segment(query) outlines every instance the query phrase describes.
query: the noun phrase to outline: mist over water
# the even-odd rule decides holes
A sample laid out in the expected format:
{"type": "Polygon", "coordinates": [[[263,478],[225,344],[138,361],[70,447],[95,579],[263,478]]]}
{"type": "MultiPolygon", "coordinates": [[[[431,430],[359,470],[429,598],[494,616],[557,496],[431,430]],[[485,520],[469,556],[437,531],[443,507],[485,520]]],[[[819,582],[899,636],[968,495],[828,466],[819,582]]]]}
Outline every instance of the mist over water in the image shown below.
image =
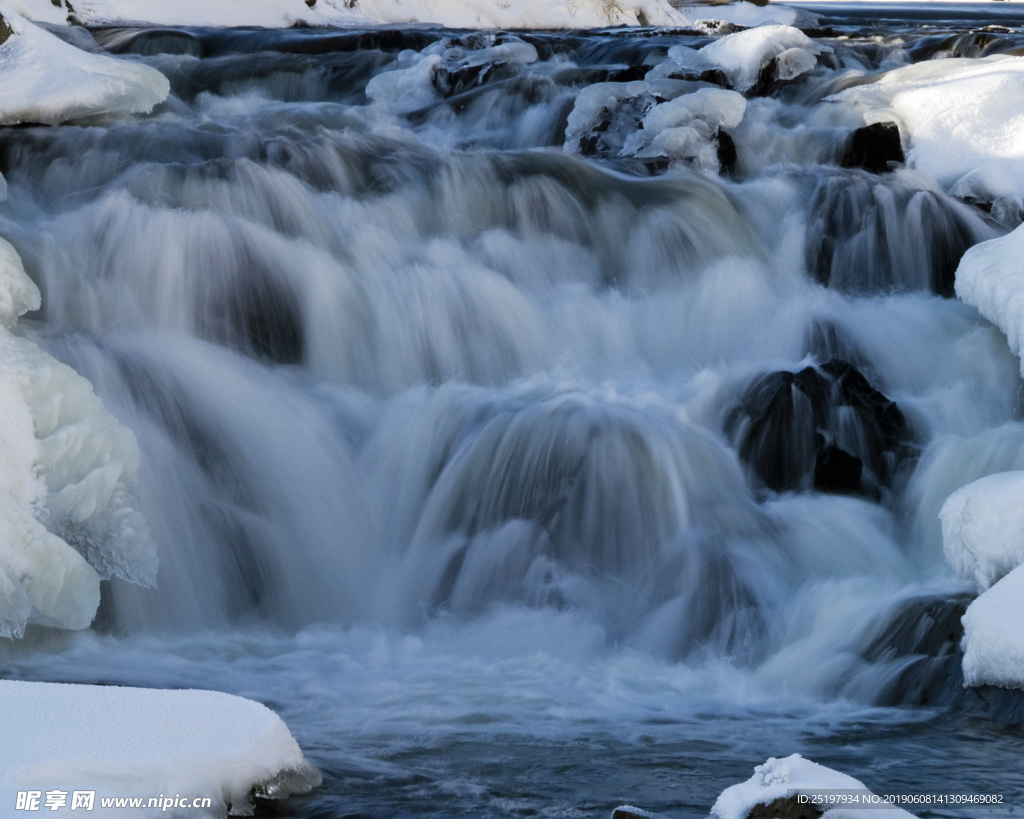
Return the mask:
{"type": "MultiPolygon", "coordinates": [[[[644,109],[712,87],[704,80],[663,78],[611,104],[631,65],[658,66],[674,46],[697,48],[711,39],[702,33],[491,34],[437,31],[94,31],[99,46],[158,67],[172,80],[172,97],[149,118],[0,131],[0,168],[10,186],[0,225],[43,292],[43,310],[24,325],[34,340],[89,379],[107,406],[136,433],[142,452],[141,502],[161,551],[158,588],[109,583],[93,633],[35,636],[0,654],[2,673],[25,678],[216,688],[255,698],[280,711],[326,779],[324,791],[292,804],[296,816],[596,816],[625,801],[682,816],[704,816],[717,793],[766,758],[796,751],[882,787],[995,789],[1022,784],[1011,759],[1020,735],[963,712],[956,628],[971,593],[944,565],[937,512],[951,491],[985,474],[1024,467],[1018,364],[1001,334],[949,295],[961,252],[1010,227],[907,168],[881,174],[840,165],[850,133],[864,122],[824,98],[871,72],[934,56],[936,33],[850,24],[808,75],[748,95],[729,164],[716,101],[695,108],[694,149],[669,161],[632,149],[644,109]]],[[[982,47],[950,23],[946,49],[982,47]]]]}

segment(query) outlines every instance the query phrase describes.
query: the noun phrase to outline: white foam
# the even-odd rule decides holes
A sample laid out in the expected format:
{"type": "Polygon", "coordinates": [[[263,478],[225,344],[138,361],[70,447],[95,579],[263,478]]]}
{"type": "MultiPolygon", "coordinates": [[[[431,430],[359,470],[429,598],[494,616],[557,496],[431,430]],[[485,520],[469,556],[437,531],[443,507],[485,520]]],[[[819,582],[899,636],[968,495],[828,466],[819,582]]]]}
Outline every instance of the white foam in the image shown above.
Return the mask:
{"type": "MultiPolygon", "coordinates": [[[[44,809],[47,815],[76,815],[69,795],[76,790],[96,791],[94,809],[101,812],[101,797],[150,796],[211,797],[212,811],[188,810],[193,817],[223,815],[229,805],[235,814],[251,811],[248,796],[253,787],[269,782],[281,774],[295,772],[295,787],[305,791],[319,783],[319,774],[305,762],[301,750],[281,718],[260,703],[219,692],[192,690],[161,690],[104,686],[0,681],[0,708],[4,715],[4,741],[0,747],[0,792],[11,797],[20,790],[64,791],[67,805],[55,810],[44,809]]],[[[158,810],[117,810],[118,815],[132,816],[171,815],[158,810]]]]}
{"type": "Polygon", "coordinates": [[[88,116],[148,112],[169,94],[169,81],[157,70],[141,64],[89,53],[68,44],[21,17],[8,4],[0,3],[0,13],[14,33],[0,46],[0,124],[7,125],[22,122],[53,124],[88,116]]]}

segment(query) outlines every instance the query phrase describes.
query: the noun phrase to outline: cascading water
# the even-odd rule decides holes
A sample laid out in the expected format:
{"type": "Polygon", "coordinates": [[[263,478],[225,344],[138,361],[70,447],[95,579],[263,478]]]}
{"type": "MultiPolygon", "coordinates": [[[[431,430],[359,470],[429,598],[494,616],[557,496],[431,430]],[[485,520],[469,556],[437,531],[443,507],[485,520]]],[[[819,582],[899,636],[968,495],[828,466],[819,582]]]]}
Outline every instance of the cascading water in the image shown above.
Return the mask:
{"type": "Polygon", "coordinates": [[[977,730],[987,743],[963,769],[964,787],[1007,786],[1010,735],[993,725],[966,730],[963,717],[927,708],[960,701],[956,624],[970,591],[944,567],[936,513],[949,493],[975,477],[1024,464],[1017,364],[999,333],[949,294],[960,253],[1008,227],[906,168],[876,173],[839,164],[857,118],[826,98],[867,72],[926,57],[911,31],[897,37],[848,25],[848,41],[826,35],[816,68],[790,82],[763,76],[744,94],[715,88],[729,78],[687,68],[711,37],[697,32],[494,35],[423,29],[407,32],[97,30],[98,45],[163,70],[173,95],[152,117],[0,131],[0,168],[10,186],[0,225],[43,292],[43,308],[23,331],[90,380],[107,406],[136,433],[142,453],[140,499],[161,554],[157,589],[110,581],[94,632],[65,638],[37,633],[0,654],[2,673],[24,677],[224,688],[278,707],[326,778],[324,791],[292,805],[296,816],[597,815],[629,799],[679,815],[704,816],[717,791],[766,757],[799,750],[883,787],[935,788],[977,730]],[[658,114],[673,134],[636,137],[655,108],[684,99],[658,114]]]}

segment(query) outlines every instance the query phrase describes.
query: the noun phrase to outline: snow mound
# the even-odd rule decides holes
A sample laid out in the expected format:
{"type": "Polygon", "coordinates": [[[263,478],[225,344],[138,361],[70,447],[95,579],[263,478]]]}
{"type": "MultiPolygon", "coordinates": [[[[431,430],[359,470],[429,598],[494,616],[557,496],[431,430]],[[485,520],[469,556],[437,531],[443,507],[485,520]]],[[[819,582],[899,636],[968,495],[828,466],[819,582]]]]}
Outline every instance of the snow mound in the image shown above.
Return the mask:
{"type": "Polygon", "coordinates": [[[1008,235],[981,243],[970,248],[962,257],[955,275],[955,293],[962,301],[974,307],[987,319],[997,326],[1006,336],[1011,350],[1022,360],[1021,371],[1024,375],[1024,291],[1024,272],[1020,267],[1020,259],[1024,257],[1024,224],[1008,235]]]}
{"type": "MultiPolygon", "coordinates": [[[[0,680],[0,704],[5,742],[0,745],[0,792],[12,807],[16,791],[64,792],[67,804],[52,810],[44,808],[46,815],[76,815],[69,796],[75,791],[95,791],[95,808],[102,816],[101,797],[149,797],[177,795],[212,799],[212,811],[188,810],[188,816],[223,816],[229,805],[235,814],[250,811],[249,794],[278,788],[277,796],[285,796],[279,784],[287,780],[291,793],[305,792],[320,784],[320,774],[308,763],[286,725],[277,715],[259,703],[223,693],[194,690],[159,690],[104,686],[36,683],[0,680]]],[[[117,816],[169,816],[160,806],[149,810],[116,810],[117,816]]]]}
{"type": "MultiPolygon", "coordinates": [[[[714,819],[745,819],[753,808],[761,804],[768,804],[777,799],[786,799],[792,792],[809,793],[820,791],[860,791],[870,793],[863,783],[849,776],[805,759],[798,753],[783,759],[770,758],[763,764],[756,767],[753,776],[745,782],[730,787],[722,792],[712,808],[711,815],[714,819]]],[[[850,816],[862,816],[874,819],[913,819],[912,815],[902,809],[873,806],[859,810],[834,808],[825,811],[821,819],[839,819],[850,816]]]]}
{"type": "MultiPolygon", "coordinates": [[[[588,0],[458,0],[423,3],[418,0],[316,0],[309,6],[305,0],[177,0],[172,3],[156,3],[151,0],[80,0],[73,4],[77,19],[89,26],[134,24],[229,27],[237,26],[288,27],[297,23],[315,26],[360,26],[376,24],[436,23],[451,28],[537,29],[588,28],[623,25],[690,26],[710,18],[749,27],[770,23],[794,24],[800,16],[795,9],[773,4],[761,7],[743,1],[727,5],[685,5],[679,8],[669,0],[633,0],[628,3],[588,0]]],[[[18,4],[15,9],[31,19],[55,21],[51,0],[7,0],[18,4]]]]}
{"type": "Polygon", "coordinates": [[[970,193],[992,201],[1004,196],[1024,197],[1024,111],[1018,102],[1024,94],[1024,57],[997,55],[978,59],[958,58],[926,61],[887,72],[872,83],[849,88],[829,98],[834,101],[861,109],[867,123],[896,119],[902,126],[901,130],[909,140],[908,165],[926,173],[956,194],[970,193]]]}
{"type": "Polygon", "coordinates": [[[988,476],[973,482],[954,492],[945,502],[940,512],[945,555],[948,563],[960,577],[977,582],[981,590],[987,589],[1024,562],[1024,472],[1006,472],[988,476]]]}
{"type": "Polygon", "coordinates": [[[0,14],[13,33],[0,45],[0,126],[23,122],[55,124],[88,116],[149,112],[169,94],[169,82],[160,72],[145,65],[86,52],[64,42],[18,15],[7,3],[0,3],[0,14]]]}
{"type": "Polygon", "coordinates": [[[1018,566],[972,602],[963,616],[964,634],[962,645],[964,652],[962,664],[965,686],[991,685],[1006,688],[1024,689],[1024,606],[1024,566],[1018,566]]]}
{"type": "Polygon", "coordinates": [[[115,576],[147,586],[155,582],[157,556],[134,493],[139,457],[134,436],[109,415],[85,379],[29,341],[11,333],[18,316],[40,306],[40,292],[26,274],[14,247],[0,238],[0,636],[19,637],[29,622],[77,630],[89,626],[99,603],[99,580],[115,576]]]}

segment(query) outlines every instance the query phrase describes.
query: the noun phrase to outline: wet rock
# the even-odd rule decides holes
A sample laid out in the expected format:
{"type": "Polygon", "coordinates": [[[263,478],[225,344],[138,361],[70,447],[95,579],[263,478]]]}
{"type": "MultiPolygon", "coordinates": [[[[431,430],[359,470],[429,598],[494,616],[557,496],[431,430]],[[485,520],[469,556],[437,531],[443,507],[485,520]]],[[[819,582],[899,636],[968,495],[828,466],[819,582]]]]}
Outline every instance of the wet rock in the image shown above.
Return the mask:
{"type": "Polygon", "coordinates": [[[961,642],[963,631],[961,618],[972,598],[967,593],[948,596],[919,596],[902,602],[877,623],[869,642],[861,652],[863,659],[873,664],[887,664],[898,669],[876,697],[876,705],[947,706],[963,702],[966,696],[963,684],[961,642]]]}
{"type": "Polygon", "coordinates": [[[769,803],[755,806],[748,815],[747,819],[817,819],[824,814],[814,805],[800,802],[796,796],[778,798],[769,803]]]}
{"type": "Polygon", "coordinates": [[[736,444],[740,456],[764,486],[775,491],[808,490],[862,494],[867,497],[879,497],[881,488],[890,486],[901,462],[910,455],[910,433],[903,414],[896,404],[874,388],[858,370],[846,361],[833,360],[817,367],[808,367],[798,372],[778,371],[761,376],[749,385],[726,418],[726,431],[736,444]]]}
{"type": "Polygon", "coordinates": [[[840,163],[845,168],[861,168],[873,173],[883,173],[892,170],[890,163],[904,164],[905,160],[898,126],[891,122],[872,124],[855,130],[840,163]]]}
{"type": "Polygon", "coordinates": [[[658,815],[633,806],[626,805],[618,807],[612,811],[611,819],[662,819],[658,815]]]}
{"type": "Polygon", "coordinates": [[[724,129],[719,128],[716,138],[717,150],[717,156],[721,171],[724,175],[730,173],[734,170],[738,157],[735,143],[731,136],[724,129]]]}
{"type": "Polygon", "coordinates": [[[813,478],[813,488],[819,491],[837,493],[856,493],[860,491],[863,468],[863,461],[831,443],[817,450],[813,478]]]}
{"type": "Polygon", "coordinates": [[[859,171],[836,171],[835,175],[821,178],[809,200],[809,219],[805,250],[809,272],[824,286],[852,293],[928,290],[948,298],[953,296],[955,271],[965,250],[977,243],[1001,234],[986,217],[959,201],[934,191],[911,188],[896,174],[878,176],[859,171]]]}

